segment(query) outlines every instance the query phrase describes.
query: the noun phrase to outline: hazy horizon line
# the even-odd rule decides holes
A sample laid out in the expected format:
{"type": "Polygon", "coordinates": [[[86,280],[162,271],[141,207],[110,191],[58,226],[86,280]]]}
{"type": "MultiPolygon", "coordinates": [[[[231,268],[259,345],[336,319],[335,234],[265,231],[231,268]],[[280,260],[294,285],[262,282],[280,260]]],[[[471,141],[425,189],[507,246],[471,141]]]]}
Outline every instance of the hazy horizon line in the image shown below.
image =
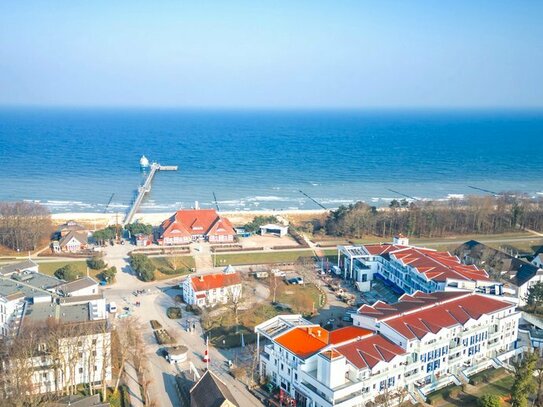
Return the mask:
{"type": "Polygon", "coordinates": [[[240,106],[200,106],[176,105],[93,105],[33,104],[0,104],[0,109],[39,109],[44,110],[48,109],[55,110],[174,110],[197,111],[361,111],[359,112],[368,111],[522,111],[526,112],[530,111],[534,112],[543,111],[543,106],[240,106]]]}

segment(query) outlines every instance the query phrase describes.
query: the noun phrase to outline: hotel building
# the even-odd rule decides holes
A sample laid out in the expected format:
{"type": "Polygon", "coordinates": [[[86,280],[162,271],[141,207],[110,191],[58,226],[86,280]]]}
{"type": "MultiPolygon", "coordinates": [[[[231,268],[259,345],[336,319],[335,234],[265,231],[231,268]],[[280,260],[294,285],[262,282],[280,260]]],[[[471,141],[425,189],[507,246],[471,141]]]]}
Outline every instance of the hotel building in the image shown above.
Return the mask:
{"type": "Polygon", "coordinates": [[[469,376],[490,367],[509,366],[507,362],[521,352],[516,346],[519,313],[515,311],[515,304],[490,296],[467,292],[438,292],[431,294],[416,292],[412,295],[404,294],[396,304],[377,303],[363,306],[353,315],[354,326],[328,331],[296,315],[278,316],[255,327],[260,355],[260,375],[279,389],[283,400],[297,406],[312,407],[324,407],[337,406],[346,407],[365,406],[367,402],[387,400],[390,404],[406,401],[424,400],[427,394],[451,383],[459,384],[468,380],[469,376]]]}

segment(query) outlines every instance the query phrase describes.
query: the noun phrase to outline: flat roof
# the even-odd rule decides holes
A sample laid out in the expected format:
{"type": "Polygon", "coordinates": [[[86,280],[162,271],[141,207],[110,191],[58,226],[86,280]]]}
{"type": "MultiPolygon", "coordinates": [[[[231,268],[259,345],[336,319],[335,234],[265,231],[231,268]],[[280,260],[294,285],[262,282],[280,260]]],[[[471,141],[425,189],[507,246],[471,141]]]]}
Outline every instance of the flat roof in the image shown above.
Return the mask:
{"type": "Polygon", "coordinates": [[[90,318],[89,303],[69,305],[61,305],[53,303],[39,303],[35,304],[29,304],[24,315],[24,321],[30,321],[36,323],[45,323],[47,320],[52,319],[62,323],[70,323],[87,322],[91,320],[90,318]]]}

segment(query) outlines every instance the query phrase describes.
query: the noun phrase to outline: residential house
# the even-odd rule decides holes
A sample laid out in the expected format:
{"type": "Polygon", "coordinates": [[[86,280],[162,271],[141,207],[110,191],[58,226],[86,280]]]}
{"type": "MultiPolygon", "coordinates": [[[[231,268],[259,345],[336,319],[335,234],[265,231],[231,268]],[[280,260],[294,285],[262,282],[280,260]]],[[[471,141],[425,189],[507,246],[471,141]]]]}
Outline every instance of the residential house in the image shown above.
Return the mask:
{"type": "Polygon", "coordinates": [[[4,369],[3,374],[5,378],[12,374],[17,375],[19,366],[31,366],[33,372],[24,386],[29,392],[36,393],[56,392],[71,386],[92,383],[98,387],[105,379],[108,383],[111,379],[111,347],[110,330],[107,323],[106,304],[102,294],[96,293],[90,279],[84,278],[70,283],[39,273],[26,273],[14,274],[10,277],[0,277],[0,307],[2,322],[2,333],[7,344],[25,338],[31,333],[43,339],[43,343],[36,343],[36,349],[29,349],[24,357],[14,352],[3,356],[4,369]],[[49,335],[54,327],[55,331],[53,336],[49,335]],[[27,356],[33,351],[35,356],[27,356]]]}
{"type": "Polygon", "coordinates": [[[520,354],[522,350],[515,347],[520,316],[515,310],[515,304],[492,296],[468,292],[438,292],[431,294],[416,292],[411,295],[404,294],[396,304],[377,303],[363,306],[353,316],[355,325],[330,331],[303,319],[300,315],[277,316],[255,327],[260,358],[260,374],[280,389],[286,404],[309,407],[352,407],[363,406],[380,398],[387,398],[390,405],[403,401],[416,401],[433,391],[452,383],[459,384],[470,376],[486,368],[502,366],[520,354]]]}
{"type": "Polygon", "coordinates": [[[543,280],[543,269],[534,262],[530,263],[522,259],[518,258],[474,240],[470,240],[457,248],[455,251],[461,258],[464,263],[475,265],[486,268],[501,279],[504,294],[516,298],[520,306],[525,305],[529,287],[534,284],[543,280]]]}
{"type": "Polygon", "coordinates": [[[76,253],[81,251],[87,249],[88,245],[88,232],[84,231],[70,231],[58,240],[52,241],[52,248],[53,252],[58,253],[63,252],[72,253],[76,253]]]}
{"type": "Polygon", "coordinates": [[[212,371],[207,370],[190,390],[190,407],[238,407],[238,405],[228,386],[217,376],[212,371]]]}
{"type": "Polygon", "coordinates": [[[192,209],[188,210],[180,210],[162,223],[158,231],[158,243],[162,245],[167,245],[186,244],[199,239],[203,239],[212,243],[233,242],[235,238],[236,233],[232,225],[228,219],[220,216],[214,209],[192,209]]]}
{"type": "Polygon", "coordinates": [[[227,266],[223,272],[217,273],[188,276],[184,281],[182,285],[183,291],[183,298],[186,303],[192,305],[196,305],[201,307],[212,306],[218,304],[224,304],[231,300],[236,301],[241,297],[242,293],[241,275],[231,266],[227,266]]]}

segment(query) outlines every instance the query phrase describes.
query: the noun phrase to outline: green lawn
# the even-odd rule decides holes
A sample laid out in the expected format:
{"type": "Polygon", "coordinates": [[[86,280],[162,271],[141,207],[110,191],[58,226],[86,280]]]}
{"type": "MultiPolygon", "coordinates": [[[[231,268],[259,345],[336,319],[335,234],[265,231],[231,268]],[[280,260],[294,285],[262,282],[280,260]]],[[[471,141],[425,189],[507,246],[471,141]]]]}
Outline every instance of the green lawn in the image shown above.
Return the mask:
{"type": "Polygon", "coordinates": [[[170,268],[174,265],[178,268],[185,267],[189,269],[195,267],[195,262],[193,256],[183,255],[181,256],[174,256],[154,257],[150,257],[150,259],[157,268],[161,267],[165,267],[170,268]]]}
{"type": "Polygon", "coordinates": [[[173,278],[188,274],[191,269],[195,267],[195,262],[193,257],[185,255],[186,256],[175,256],[153,257],[149,258],[156,268],[155,275],[156,280],[164,280],[173,278]],[[161,268],[171,270],[171,273],[164,273],[160,271],[161,268]],[[178,273],[173,272],[173,267],[180,272],[178,273]]]}
{"type": "MultiPolygon", "coordinates": [[[[68,264],[72,265],[80,274],[82,276],[86,276],[87,270],[86,260],[79,260],[75,261],[69,261],[47,262],[39,262],[39,272],[44,274],[53,276],[55,271],[60,268],[68,264]]],[[[89,268],[89,275],[97,279],[97,275],[102,271],[100,270],[93,270],[89,268]]]]}
{"type": "Polygon", "coordinates": [[[247,253],[225,254],[218,254],[214,256],[216,265],[240,265],[263,264],[295,262],[301,257],[312,257],[314,253],[310,250],[302,250],[298,251],[287,251],[267,252],[247,253]]]}
{"type": "Polygon", "coordinates": [[[491,379],[490,383],[482,383],[476,386],[468,386],[466,391],[462,391],[462,386],[450,386],[428,395],[428,399],[432,401],[431,404],[437,406],[448,406],[452,405],[460,407],[476,407],[478,398],[485,394],[491,394],[499,396],[502,401],[502,406],[509,406],[508,399],[514,380],[513,374],[504,370],[498,373],[496,379],[491,379]]]}
{"type": "Polygon", "coordinates": [[[331,257],[336,257],[337,259],[338,251],[337,249],[325,249],[321,251],[324,253],[324,256],[331,257]]]}

